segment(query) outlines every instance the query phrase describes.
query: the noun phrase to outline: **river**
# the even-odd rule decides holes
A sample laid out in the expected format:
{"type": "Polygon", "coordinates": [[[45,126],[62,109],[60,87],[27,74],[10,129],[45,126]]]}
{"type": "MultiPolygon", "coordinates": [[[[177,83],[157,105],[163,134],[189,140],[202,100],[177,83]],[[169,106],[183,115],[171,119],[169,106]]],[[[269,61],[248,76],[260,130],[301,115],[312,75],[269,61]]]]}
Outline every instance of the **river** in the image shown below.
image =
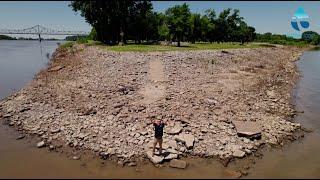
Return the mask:
{"type": "MultiPolygon", "coordinates": [[[[39,149],[35,147],[35,143],[31,139],[16,140],[18,134],[13,128],[0,124],[0,178],[113,178],[225,178],[224,172],[225,168],[217,160],[197,159],[186,159],[190,164],[186,170],[179,170],[166,167],[160,168],[155,168],[150,163],[133,167],[119,167],[115,163],[105,162],[97,158],[90,156],[82,158],[79,160],[73,160],[65,155],[53,152],[49,153],[47,149],[39,149]]],[[[302,139],[287,145],[281,149],[264,150],[262,159],[258,159],[249,172],[248,178],[320,178],[320,156],[316,156],[320,149],[320,130],[319,132],[320,123],[319,119],[320,115],[320,51],[306,51],[297,63],[302,76],[298,82],[295,92],[297,109],[305,111],[294,119],[299,122],[304,126],[315,131],[308,134],[302,139]]],[[[21,88],[31,81],[35,73],[46,67],[49,58],[57,47],[57,41],[43,41],[41,44],[37,41],[0,41],[0,99],[4,98],[14,91],[21,88]]]]}

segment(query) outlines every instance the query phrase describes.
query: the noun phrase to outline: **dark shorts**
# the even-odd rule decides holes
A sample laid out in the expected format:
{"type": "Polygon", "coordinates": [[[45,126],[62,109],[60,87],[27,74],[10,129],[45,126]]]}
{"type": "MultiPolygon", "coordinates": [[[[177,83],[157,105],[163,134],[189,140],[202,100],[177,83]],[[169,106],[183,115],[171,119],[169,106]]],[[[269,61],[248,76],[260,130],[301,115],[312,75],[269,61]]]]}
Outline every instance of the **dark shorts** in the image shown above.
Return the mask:
{"type": "Polygon", "coordinates": [[[162,136],[158,136],[160,137],[155,137],[154,141],[155,143],[160,142],[162,142],[162,136]]]}

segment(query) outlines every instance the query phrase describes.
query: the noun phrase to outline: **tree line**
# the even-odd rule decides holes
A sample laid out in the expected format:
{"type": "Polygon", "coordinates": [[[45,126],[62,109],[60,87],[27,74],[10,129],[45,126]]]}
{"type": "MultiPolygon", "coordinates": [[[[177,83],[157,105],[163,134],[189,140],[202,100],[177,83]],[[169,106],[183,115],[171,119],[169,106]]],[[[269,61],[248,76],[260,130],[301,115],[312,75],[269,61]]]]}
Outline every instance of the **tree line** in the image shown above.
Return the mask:
{"type": "Polygon", "coordinates": [[[255,28],[248,25],[240,15],[238,8],[233,10],[229,8],[224,10],[217,15],[213,8],[206,10],[204,14],[194,13],[191,12],[188,4],[177,5],[169,8],[163,13],[153,11],[152,3],[149,1],[114,0],[102,1],[71,1],[70,6],[75,12],[79,12],[93,28],[90,36],[93,40],[97,40],[107,44],[124,44],[131,40],[136,43],[160,41],[176,41],[179,47],[181,41],[187,41],[193,43],[198,41],[209,42],[239,42],[243,43],[253,41],[256,35],[255,28]]]}
{"type": "Polygon", "coordinates": [[[256,38],[255,41],[260,42],[265,42],[274,44],[291,45],[305,45],[309,44],[314,45],[319,45],[320,43],[320,36],[317,32],[311,31],[306,31],[302,33],[301,38],[297,39],[298,38],[289,37],[285,35],[275,34],[270,33],[270,32],[262,34],[256,34],[256,38]]]}

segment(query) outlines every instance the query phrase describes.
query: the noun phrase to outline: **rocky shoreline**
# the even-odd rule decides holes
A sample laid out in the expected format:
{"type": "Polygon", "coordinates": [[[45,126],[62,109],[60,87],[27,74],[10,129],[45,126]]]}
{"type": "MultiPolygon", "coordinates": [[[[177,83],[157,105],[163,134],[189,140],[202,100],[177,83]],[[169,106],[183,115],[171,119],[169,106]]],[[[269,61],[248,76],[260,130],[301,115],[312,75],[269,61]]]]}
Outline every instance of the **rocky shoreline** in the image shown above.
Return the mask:
{"type": "MultiPolygon", "coordinates": [[[[223,51],[182,51],[139,53],[133,52],[115,52],[105,51],[95,47],[76,46],[71,50],[58,49],[48,69],[39,72],[33,81],[24,88],[1,101],[0,106],[0,118],[11,126],[15,126],[26,133],[38,136],[43,140],[36,145],[40,147],[57,148],[69,147],[79,150],[91,150],[104,159],[115,159],[121,164],[133,165],[138,161],[148,157],[153,163],[160,163],[166,160],[177,159],[182,156],[217,157],[221,159],[242,158],[249,155],[258,150],[261,145],[281,145],[285,139],[294,139],[294,132],[302,128],[300,124],[289,122],[296,113],[291,102],[292,90],[298,75],[294,61],[300,56],[303,50],[291,47],[281,47],[246,49],[238,49],[223,51]],[[165,128],[164,140],[165,156],[150,157],[150,150],[153,140],[153,133],[151,121],[156,118],[170,121],[169,126],[165,128]],[[251,122],[259,126],[261,130],[261,139],[252,140],[245,137],[239,137],[234,121],[243,122],[251,122]]],[[[180,162],[183,167],[186,165],[180,162]]]]}

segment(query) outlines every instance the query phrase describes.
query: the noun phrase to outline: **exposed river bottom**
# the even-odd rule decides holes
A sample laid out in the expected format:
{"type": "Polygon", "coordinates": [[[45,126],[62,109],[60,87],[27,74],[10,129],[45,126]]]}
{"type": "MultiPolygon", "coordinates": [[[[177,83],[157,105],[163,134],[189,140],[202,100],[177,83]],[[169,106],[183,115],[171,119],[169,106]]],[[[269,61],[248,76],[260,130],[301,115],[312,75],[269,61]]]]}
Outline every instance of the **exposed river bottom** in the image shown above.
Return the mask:
{"type": "MultiPolygon", "coordinates": [[[[139,164],[134,167],[122,167],[111,161],[104,161],[92,156],[83,157],[79,160],[75,160],[57,152],[50,152],[45,148],[39,149],[35,146],[36,142],[28,138],[16,140],[19,135],[13,128],[0,124],[0,178],[229,178],[225,173],[225,169],[237,169],[245,164],[246,160],[231,162],[227,168],[215,159],[188,158],[189,167],[183,170],[166,167],[156,168],[151,163],[139,164]]],[[[320,178],[320,156],[317,155],[320,149],[320,133],[319,129],[320,125],[319,117],[320,101],[320,51],[309,51],[304,53],[297,63],[300,72],[302,76],[299,80],[295,92],[295,102],[298,110],[305,112],[296,116],[295,121],[300,123],[305,127],[314,131],[306,134],[304,138],[288,144],[281,148],[276,148],[272,149],[268,148],[263,149],[263,155],[261,159],[255,158],[255,164],[248,170],[248,174],[245,178],[320,178]]]]}

